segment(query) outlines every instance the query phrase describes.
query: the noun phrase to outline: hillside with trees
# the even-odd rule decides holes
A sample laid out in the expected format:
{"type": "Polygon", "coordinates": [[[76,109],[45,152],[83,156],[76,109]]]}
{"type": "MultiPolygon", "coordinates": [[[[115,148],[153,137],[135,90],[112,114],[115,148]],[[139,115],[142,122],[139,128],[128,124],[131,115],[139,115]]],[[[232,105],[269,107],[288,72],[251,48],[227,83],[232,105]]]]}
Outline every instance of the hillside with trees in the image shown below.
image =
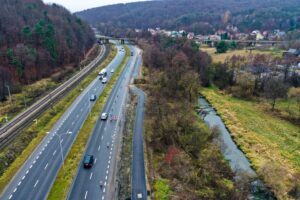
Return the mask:
{"type": "Polygon", "coordinates": [[[19,85],[29,84],[62,70],[66,66],[71,66],[76,67],[85,54],[93,45],[95,39],[93,32],[87,24],[75,16],[71,15],[69,11],[62,7],[55,4],[51,5],[46,5],[40,0],[0,0],[1,5],[0,10],[0,100],[4,100],[7,93],[6,85],[9,85],[12,91],[17,90],[19,85]]]}
{"type": "Polygon", "coordinates": [[[251,31],[255,29],[260,29],[269,30],[280,29],[285,31],[300,28],[300,2],[296,0],[285,1],[275,0],[262,1],[258,0],[227,0],[229,1],[215,0],[206,1],[204,0],[164,0],[162,1],[152,1],[122,4],[95,8],[76,13],[76,15],[86,20],[98,28],[104,34],[108,34],[120,32],[118,30],[127,28],[134,29],[134,28],[143,29],[159,27],[174,30],[184,29],[199,34],[205,34],[212,33],[217,30],[225,27],[229,24],[236,26],[243,32],[251,31]]]}

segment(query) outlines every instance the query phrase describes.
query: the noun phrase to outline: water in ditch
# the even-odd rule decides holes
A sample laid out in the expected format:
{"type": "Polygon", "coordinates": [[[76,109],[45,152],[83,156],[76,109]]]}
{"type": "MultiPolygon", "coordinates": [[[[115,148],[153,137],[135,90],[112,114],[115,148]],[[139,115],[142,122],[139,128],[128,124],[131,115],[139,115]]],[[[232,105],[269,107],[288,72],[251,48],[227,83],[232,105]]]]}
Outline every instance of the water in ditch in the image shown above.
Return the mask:
{"type": "Polygon", "coordinates": [[[220,143],[221,150],[224,156],[229,162],[230,167],[236,174],[236,179],[241,178],[240,175],[246,176],[245,175],[251,179],[251,194],[248,199],[257,200],[271,200],[276,199],[272,193],[268,191],[262,182],[258,179],[256,174],[254,170],[252,169],[250,164],[248,160],[244,154],[237,146],[232,139],[230,134],[223,122],[214,109],[205,98],[201,97],[200,96],[199,101],[200,108],[199,113],[202,118],[208,126],[210,128],[217,127],[220,133],[220,134],[216,142],[220,143]]]}

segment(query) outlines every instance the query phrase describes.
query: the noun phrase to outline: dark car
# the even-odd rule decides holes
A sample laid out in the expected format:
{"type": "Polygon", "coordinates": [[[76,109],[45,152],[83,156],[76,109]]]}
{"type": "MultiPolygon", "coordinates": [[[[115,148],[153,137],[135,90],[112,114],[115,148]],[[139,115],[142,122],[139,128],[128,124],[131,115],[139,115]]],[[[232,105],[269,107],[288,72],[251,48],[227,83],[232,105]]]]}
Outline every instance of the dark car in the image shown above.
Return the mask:
{"type": "Polygon", "coordinates": [[[94,156],[92,155],[85,155],[83,162],[84,166],[84,168],[91,168],[93,166],[94,160],[94,156]]]}
{"type": "Polygon", "coordinates": [[[96,99],[96,95],[94,94],[92,94],[90,98],[90,101],[95,101],[96,99]]]}

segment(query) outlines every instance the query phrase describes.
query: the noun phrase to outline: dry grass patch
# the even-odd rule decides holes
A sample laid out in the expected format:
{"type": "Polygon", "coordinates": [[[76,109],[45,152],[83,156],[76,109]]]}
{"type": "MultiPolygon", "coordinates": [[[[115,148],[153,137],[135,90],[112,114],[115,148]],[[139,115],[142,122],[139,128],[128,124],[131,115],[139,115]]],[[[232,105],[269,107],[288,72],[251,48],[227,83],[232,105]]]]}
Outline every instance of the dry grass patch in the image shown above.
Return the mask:
{"type": "Polygon", "coordinates": [[[220,62],[222,63],[227,59],[225,58],[229,58],[235,55],[240,56],[244,56],[256,54],[269,54],[274,56],[275,57],[281,57],[282,55],[282,51],[278,50],[265,50],[267,51],[259,50],[252,50],[251,52],[248,50],[243,49],[241,50],[229,50],[228,52],[220,54],[216,54],[216,48],[202,47],[201,50],[208,53],[212,58],[213,62],[216,63],[220,62]]]}

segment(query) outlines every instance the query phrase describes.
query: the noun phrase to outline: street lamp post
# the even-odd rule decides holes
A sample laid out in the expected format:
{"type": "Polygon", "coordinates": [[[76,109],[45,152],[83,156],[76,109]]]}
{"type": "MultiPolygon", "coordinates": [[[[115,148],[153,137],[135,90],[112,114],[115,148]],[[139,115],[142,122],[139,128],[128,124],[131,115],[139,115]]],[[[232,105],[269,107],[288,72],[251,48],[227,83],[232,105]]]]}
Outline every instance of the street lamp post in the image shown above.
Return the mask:
{"type": "MultiPolygon", "coordinates": [[[[91,103],[90,99],[89,100],[89,114],[91,118],[91,103]]],[[[90,97],[90,92],[88,90],[88,97],[89,99],[90,97]]]]}
{"type": "Polygon", "coordinates": [[[59,141],[60,149],[61,157],[63,166],[64,176],[65,174],[64,159],[62,146],[61,142],[62,144],[61,140],[61,136],[55,133],[53,134],[58,137],[59,141]]]}

